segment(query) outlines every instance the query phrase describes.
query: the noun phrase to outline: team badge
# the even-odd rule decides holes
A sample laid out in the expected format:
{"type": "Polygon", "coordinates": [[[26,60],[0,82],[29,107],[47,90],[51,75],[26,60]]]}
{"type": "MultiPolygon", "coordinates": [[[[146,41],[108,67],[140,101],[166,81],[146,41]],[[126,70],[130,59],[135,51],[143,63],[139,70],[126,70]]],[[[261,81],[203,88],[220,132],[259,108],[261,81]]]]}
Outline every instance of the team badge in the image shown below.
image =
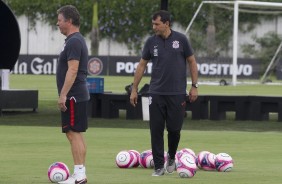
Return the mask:
{"type": "Polygon", "coordinates": [[[158,56],[158,45],[154,46],[153,54],[154,56],[158,56]]]}
{"type": "Polygon", "coordinates": [[[152,103],[152,97],[150,95],[148,99],[149,99],[149,105],[153,104],[152,103]]]}
{"type": "Polygon", "coordinates": [[[91,75],[99,75],[103,70],[103,63],[99,58],[93,57],[95,58],[91,58],[88,62],[88,73],[91,75]]]}
{"type": "Polygon", "coordinates": [[[173,41],[172,43],[172,47],[175,49],[179,48],[179,41],[173,41]]]}

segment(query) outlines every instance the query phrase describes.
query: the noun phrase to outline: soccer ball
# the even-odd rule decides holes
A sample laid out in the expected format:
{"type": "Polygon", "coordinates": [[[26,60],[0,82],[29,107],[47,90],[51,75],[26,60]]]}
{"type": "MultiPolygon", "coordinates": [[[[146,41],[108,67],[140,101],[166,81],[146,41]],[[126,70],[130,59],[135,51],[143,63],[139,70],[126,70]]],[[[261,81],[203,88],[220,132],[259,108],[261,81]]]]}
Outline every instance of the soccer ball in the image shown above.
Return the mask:
{"type": "Polygon", "coordinates": [[[196,159],[196,155],[194,151],[192,149],[188,148],[183,148],[181,151],[185,153],[189,153],[190,154],[196,159]]]}
{"type": "Polygon", "coordinates": [[[179,164],[180,160],[181,157],[186,154],[190,154],[186,152],[184,152],[181,150],[179,151],[177,151],[175,155],[175,160],[176,168],[178,164],[179,164]]]}
{"type": "Polygon", "coordinates": [[[182,150],[176,152],[175,157],[175,161],[176,165],[177,165],[179,161],[182,156],[182,155],[187,154],[191,154],[187,152],[182,149],[182,150]]]}
{"type": "Polygon", "coordinates": [[[129,152],[133,153],[133,154],[135,158],[134,157],[134,162],[132,167],[138,167],[140,165],[139,162],[140,153],[138,151],[134,150],[129,150],[129,152]]]}
{"type": "Polygon", "coordinates": [[[216,169],[215,164],[215,154],[211,153],[208,153],[204,155],[204,159],[202,160],[201,165],[202,169],[207,171],[211,171],[216,169]]]}
{"type": "Polygon", "coordinates": [[[152,152],[151,150],[147,150],[143,151],[141,154],[140,152],[139,160],[139,164],[144,168],[153,168],[154,166],[154,164],[152,152]]]}
{"type": "Polygon", "coordinates": [[[175,161],[177,167],[179,160],[183,154],[184,153],[180,150],[181,151],[177,151],[175,155],[175,161]]]}
{"type": "Polygon", "coordinates": [[[177,172],[181,178],[189,178],[193,177],[196,173],[197,169],[197,165],[196,165],[194,157],[190,154],[184,153],[180,158],[178,161],[177,168],[177,172]]]}
{"type": "Polygon", "coordinates": [[[51,182],[55,183],[66,180],[69,177],[70,173],[68,168],[67,165],[62,162],[56,162],[52,164],[51,164],[48,169],[48,177],[51,182]]]}
{"type": "Polygon", "coordinates": [[[197,165],[199,169],[202,169],[204,167],[208,164],[206,158],[207,160],[206,155],[207,154],[211,152],[208,151],[201,151],[197,156],[197,165]]]}
{"type": "Polygon", "coordinates": [[[197,157],[195,153],[192,149],[188,148],[184,148],[182,149],[176,153],[175,158],[176,166],[177,164],[177,163],[180,157],[185,153],[192,155],[194,157],[196,165],[197,165],[197,157]]]}
{"type": "Polygon", "coordinates": [[[120,168],[129,168],[133,167],[133,166],[136,162],[137,158],[133,152],[129,152],[129,151],[124,150],[122,151],[121,151],[117,154],[116,159],[116,165],[120,168]]]}
{"type": "Polygon", "coordinates": [[[233,166],[233,160],[231,156],[229,154],[225,153],[218,153],[215,157],[215,162],[216,170],[220,172],[228,172],[232,170],[233,166]]]}

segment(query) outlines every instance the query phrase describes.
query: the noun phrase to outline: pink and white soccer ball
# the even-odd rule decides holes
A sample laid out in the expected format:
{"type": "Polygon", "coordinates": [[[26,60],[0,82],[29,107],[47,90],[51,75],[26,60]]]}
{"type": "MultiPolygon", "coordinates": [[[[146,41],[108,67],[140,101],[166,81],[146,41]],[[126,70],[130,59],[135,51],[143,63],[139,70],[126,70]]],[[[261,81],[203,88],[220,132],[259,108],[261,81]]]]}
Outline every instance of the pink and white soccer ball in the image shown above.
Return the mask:
{"type": "Polygon", "coordinates": [[[67,166],[67,165],[62,162],[56,162],[52,164],[51,164],[48,169],[48,177],[51,182],[56,183],[58,182],[67,180],[70,174],[69,170],[67,166]]]}
{"type": "Polygon", "coordinates": [[[133,166],[136,162],[137,158],[133,152],[130,152],[126,150],[122,150],[124,151],[121,151],[117,154],[116,159],[116,165],[120,168],[129,168],[133,167],[133,166]]]}
{"type": "Polygon", "coordinates": [[[202,169],[207,171],[211,171],[216,169],[215,164],[215,154],[213,153],[208,153],[203,157],[205,157],[202,161],[201,165],[202,169]]]}
{"type": "MultiPolygon", "coordinates": [[[[194,158],[197,166],[197,156],[193,150],[189,148],[184,148],[180,150],[178,154],[177,152],[178,156],[178,157],[184,153],[186,153],[191,154],[194,158]]],[[[177,163],[177,160],[176,161],[177,163]]]]}
{"type": "Polygon", "coordinates": [[[190,153],[186,152],[185,152],[182,150],[178,151],[177,151],[175,155],[175,161],[176,165],[177,165],[179,161],[182,156],[182,155],[186,154],[190,154],[191,155],[190,153]]]}
{"type": "Polygon", "coordinates": [[[231,156],[229,154],[225,153],[218,153],[215,157],[215,162],[216,170],[220,172],[228,172],[232,170],[233,166],[233,160],[231,156]]]}
{"type": "Polygon", "coordinates": [[[128,151],[134,154],[136,158],[134,158],[134,162],[132,167],[138,167],[140,165],[139,162],[140,153],[136,150],[130,150],[128,151]]]}
{"type": "Polygon", "coordinates": [[[197,157],[195,153],[192,149],[188,148],[184,148],[180,151],[183,151],[184,153],[188,153],[191,154],[196,160],[196,156],[197,157]]]}
{"type": "Polygon", "coordinates": [[[202,151],[198,153],[197,158],[197,164],[198,168],[202,169],[203,167],[207,165],[206,154],[211,153],[208,151],[202,151]]]}
{"type": "Polygon", "coordinates": [[[183,154],[184,153],[180,150],[181,151],[177,151],[175,155],[175,162],[177,166],[179,161],[179,160],[183,154]]]}
{"type": "Polygon", "coordinates": [[[196,165],[194,157],[190,154],[186,153],[184,153],[180,158],[178,161],[177,168],[177,172],[181,178],[189,178],[193,177],[196,173],[197,169],[197,165],[196,165]]]}
{"type": "Polygon", "coordinates": [[[139,164],[144,168],[153,168],[154,166],[154,164],[152,152],[151,150],[146,150],[142,152],[141,151],[139,158],[139,164]]]}

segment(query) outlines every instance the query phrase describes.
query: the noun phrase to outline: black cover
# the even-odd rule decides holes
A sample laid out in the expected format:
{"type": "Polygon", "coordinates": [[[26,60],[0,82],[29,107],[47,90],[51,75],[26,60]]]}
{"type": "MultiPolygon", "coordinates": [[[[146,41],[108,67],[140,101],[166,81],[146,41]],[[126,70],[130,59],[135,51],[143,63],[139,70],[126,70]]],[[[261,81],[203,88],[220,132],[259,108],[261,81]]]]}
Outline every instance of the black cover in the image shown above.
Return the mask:
{"type": "Polygon", "coordinates": [[[0,63],[0,69],[8,69],[12,70],[14,66],[17,61],[19,55],[21,42],[20,37],[20,31],[18,23],[16,18],[11,10],[4,2],[0,0],[0,22],[1,26],[0,33],[0,63]]]}

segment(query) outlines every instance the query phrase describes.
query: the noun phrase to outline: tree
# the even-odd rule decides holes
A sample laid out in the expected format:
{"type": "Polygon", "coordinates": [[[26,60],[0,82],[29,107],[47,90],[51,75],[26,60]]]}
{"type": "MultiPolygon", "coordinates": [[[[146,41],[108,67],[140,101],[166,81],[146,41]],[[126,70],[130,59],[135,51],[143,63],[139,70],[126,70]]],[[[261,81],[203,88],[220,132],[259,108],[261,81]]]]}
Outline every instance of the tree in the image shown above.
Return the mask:
{"type": "MultiPolygon", "coordinates": [[[[60,7],[67,4],[72,4],[79,9],[81,16],[81,33],[85,35],[90,33],[92,55],[98,55],[99,40],[104,39],[111,40],[126,44],[131,51],[129,54],[135,54],[140,55],[141,51],[142,43],[145,37],[153,33],[151,23],[151,14],[160,9],[161,0],[50,0],[46,1],[38,0],[4,0],[18,16],[26,14],[33,26],[37,20],[41,20],[55,27],[57,19],[56,10],[60,7]]],[[[223,8],[218,6],[205,5],[197,18],[197,24],[193,25],[193,29],[189,34],[189,38],[197,55],[219,56],[223,54],[227,56],[230,49],[230,41],[232,38],[233,30],[229,28],[233,26],[233,11],[227,11],[223,8]],[[207,39],[202,35],[207,35],[207,39]]],[[[168,9],[171,13],[173,18],[178,24],[184,28],[188,25],[202,0],[168,0],[168,9]]],[[[249,25],[240,27],[241,31],[248,31],[254,28],[256,24],[259,24],[261,20],[258,16],[250,14],[240,14],[239,18],[241,23],[246,23],[249,25]]],[[[264,0],[279,2],[282,0],[264,0]]],[[[273,17],[269,17],[271,20],[273,17]]]]}
{"type": "Polygon", "coordinates": [[[81,24],[80,29],[81,33],[85,35],[85,34],[89,33],[92,27],[91,22],[92,24],[92,19],[93,13],[92,15],[93,9],[93,0],[85,0],[81,1],[77,0],[51,0],[47,1],[37,0],[4,0],[11,8],[16,15],[19,16],[23,15],[27,16],[31,25],[31,28],[34,28],[34,26],[37,20],[40,20],[45,22],[50,25],[54,28],[56,27],[57,17],[57,9],[64,5],[71,4],[75,6],[79,9],[81,17],[81,24]]]}
{"type": "MultiPolygon", "coordinates": [[[[83,35],[90,33],[92,54],[97,54],[99,44],[99,40],[104,38],[119,42],[120,43],[125,43],[132,52],[136,54],[140,54],[143,38],[149,34],[152,34],[151,21],[151,13],[160,9],[160,0],[82,0],[84,1],[76,0],[51,0],[47,1],[35,0],[4,0],[13,10],[17,16],[25,15],[30,19],[31,26],[35,26],[36,20],[41,20],[55,27],[57,19],[56,18],[56,10],[60,7],[67,4],[72,4],[79,9],[81,16],[81,32],[83,35]]],[[[186,25],[193,14],[194,10],[189,11],[189,15],[183,12],[192,8],[197,8],[196,4],[194,0],[175,0],[173,1],[169,1],[169,10],[171,9],[173,15],[177,20],[178,18],[181,25],[186,25]]]]}
{"type": "Polygon", "coordinates": [[[151,33],[151,23],[150,16],[151,18],[151,13],[159,9],[160,0],[146,0],[144,3],[144,0],[112,0],[111,3],[101,3],[100,7],[103,11],[99,13],[99,25],[102,38],[107,38],[111,40],[114,40],[120,43],[125,43],[128,47],[131,50],[137,54],[140,53],[142,43],[142,39],[149,33],[151,33]]]}
{"type": "Polygon", "coordinates": [[[242,47],[243,51],[247,57],[255,57],[261,60],[262,62],[262,71],[264,71],[268,65],[275,53],[275,52],[282,41],[282,37],[273,32],[269,32],[262,37],[257,37],[255,34],[253,37],[254,43],[256,43],[257,46],[255,46],[255,44],[245,44],[242,47]]]}

